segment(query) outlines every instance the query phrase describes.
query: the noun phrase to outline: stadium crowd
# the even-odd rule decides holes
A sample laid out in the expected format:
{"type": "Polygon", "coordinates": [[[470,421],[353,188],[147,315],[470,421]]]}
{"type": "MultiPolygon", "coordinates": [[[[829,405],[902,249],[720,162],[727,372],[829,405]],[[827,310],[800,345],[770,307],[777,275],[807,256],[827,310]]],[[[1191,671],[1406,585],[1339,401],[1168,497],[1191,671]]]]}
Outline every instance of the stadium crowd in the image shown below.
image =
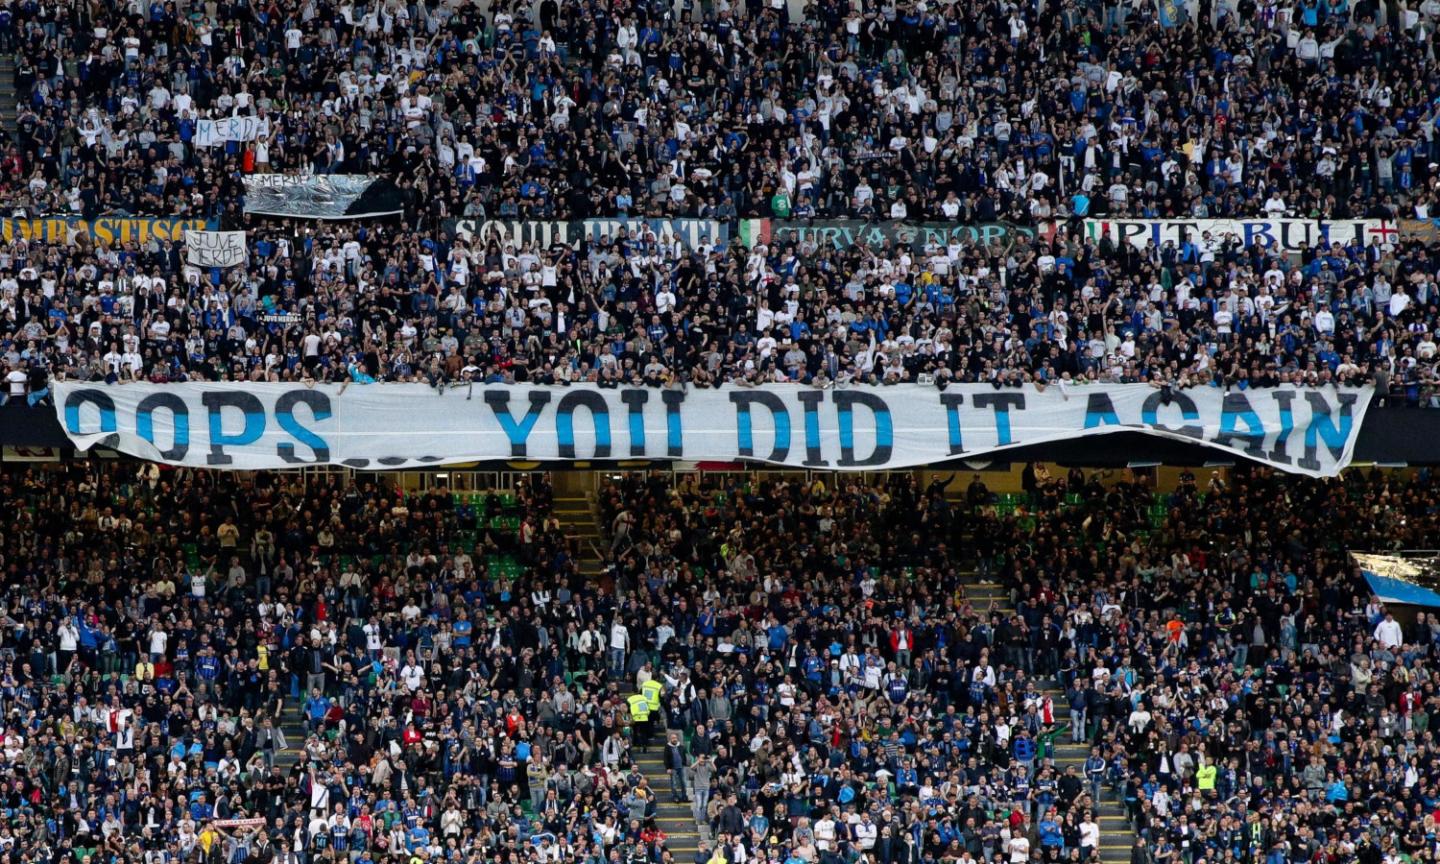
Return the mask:
{"type": "MultiPolygon", "coordinates": [[[[1160,495],[1132,477],[1031,472],[1018,499],[961,480],[627,476],[600,489],[604,573],[588,575],[538,473],[512,497],[401,493],[386,483],[328,476],[218,474],[94,461],[0,471],[11,518],[0,538],[0,864],[385,864],[673,864],[680,857],[655,818],[661,800],[689,801],[707,836],[692,864],[1088,864],[1099,858],[1100,811],[1118,801],[1137,839],[1131,864],[1397,864],[1440,857],[1434,675],[1440,617],[1397,621],[1356,576],[1349,550],[1436,546],[1440,523],[1430,474],[1351,473],[1328,482],[1244,468],[1160,495]],[[662,750],[668,777],[637,764],[644,750],[662,750]],[[1079,769],[1055,761],[1074,745],[1094,749],[1079,769]]],[[[50,379],[418,381],[719,387],[755,383],[1147,382],[1178,387],[1376,384],[1383,397],[1423,405],[1439,396],[1440,244],[1381,236],[1284,255],[1211,234],[1144,249],[1084,230],[1084,218],[1440,218],[1440,101],[1435,98],[1437,0],[1274,0],[977,2],[786,0],[510,2],[17,0],[0,4],[0,51],[14,54],[18,109],[0,132],[0,203],[12,219],[190,218],[248,232],[246,264],[225,270],[189,267],[180,241],[31,236],[9,220],[0,252],[2,398],[44,401],[50,379]],[[397,187],[401,216],[334,223],[244,215],[245,177],[262,173],[377,175],[397,187]],[[739,242],[748,218],[1012,224],[996,243],[739,242]],[[566,221],[641,220],[571,247],[456,230],[455,220],[566,221]],[[201,119],[263,119],[258,138],[206,146],[201,119]],[[681,243],[643,220],[713,220],[716,242],[681,243]]]]}
{"type": "Polygon", "coordinates": [[[1074,716],[1083,712],[1087,731],[1116,769],[1110,774],[1142,839],[1133,858],[1145,861],[1402,861],[1434,856],[1435,743],[1427,719],[1440,705],[1431,671],[1440,621],[1423,609],[1402,623],[1369,590],[1346,555],[1351,550],[1393,550],[1432,546],[1438,524],[1427,470],[1406,479],[1376,471],[1321,483],[1290,480],[1269,472],[1237,472],[1229,482],[1214,474],[1203,489],[1187,471],[1177,492],[1159,500],[1123,482],[1108,487],[1074,470],[1064,481],[1039,478],[1030,489],[1031,512],[990,519],[976,531],[982,572],[1008,586],[1017,608],[1013,644],[1004,657],[1021,668],[1057,668],[1074,716]]]}
{"type": "Polygon", "coordinates": [[[3,538],[5,579],[0,600],[0,728],[4,749],[0,862],[117,862],[653,862],[676,860],[652,818],[660,796],[689,801],[711,835],[694,864],[1081,862],[1096,859],[1100,802],[1122,800],[1139,835],[1133,861],[1387,862],[1435,856],[1436,763],[1427,717],[1440,708],[1431,672],[1440,622],[1426,615],[1402,626],[1359,583],[1345,550],[1433,545],[1439,529],[1429,476],[1354,472],[1328,482],[1244,469],[1158,497],[1139,479],[1027,472],[1028,495],[995,497],[979,481],[830,479],[628,475],[599,490],[598,512],[611,527],[604,576],[586,579],[552,509],[548,479],[535,474],[513,499],[414,493],[336,476],[235,475],[92,461],[0,473],[14,516],[3,538]],[[669,778],[637,770],[635,750],[664,746],[669,778]],[[1053,762],[1065,740],[1095,747],[1080,771],[1053,762]],[[976,602],[983,579],[1009,600],[976,602]]]}
{"type": "Polygon", "coordinates": [[[1193,5],[1115,0],[1051,0],[1047,4],[812,1],[801,16],[786,2],[501,2],[93,3],[23,1],[0,7],[0,43],[17,52],[18,106],[0,169],[6,211],[18,217],[183,216],[249,230],[249,264],[222,272],[190,269],[173,239],[110,245],[81,232],[75,245],[19,236],[0,248],[0,310],[7,397],[40,394],[51,376],[98,380],[281,379],[664,383],[912,381],[1156,381],[1184,387],[1373,381],[1414,405],[1436,392],[1437,254],[1430,244],[1379,237],[1280,257],[1217,235],[1145,250],[1082,234],[1081,217],[1432,217],[1439,181],[1432,34],[1439,5],[1350,0],[1203,0],[1193,5]],[[886,243],[835,249],[780,243],[742,249],[735,220],[742,217],[892,219],[1055,226],[1014,243],[915,249],[886,243]],[[395,182],[405,203],[400,219],[335,223],[244,217],[242,179],[251,172],[375,174],[395,182]],[[686,248],[645,227],[568,248],[455,237],[449,219],[570,220],[590,217],[701,218],[728,227],[729,244],[686,248]],[[200,119],[263,118],[255,141],[198,141],[200,119]]]}

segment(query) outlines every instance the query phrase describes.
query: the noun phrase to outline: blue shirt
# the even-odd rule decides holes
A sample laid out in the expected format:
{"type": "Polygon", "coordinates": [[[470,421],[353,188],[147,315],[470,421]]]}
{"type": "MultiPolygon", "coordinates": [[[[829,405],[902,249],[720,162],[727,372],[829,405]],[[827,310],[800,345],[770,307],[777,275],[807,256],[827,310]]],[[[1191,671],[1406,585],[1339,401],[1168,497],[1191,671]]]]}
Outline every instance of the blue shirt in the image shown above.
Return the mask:
{"type": "Polygon", "coordinates": [[[1041,846],[1056,847],[1063,845],[1063,838],[1058,823],[1050,819],[1046,819],[1039,822],[1038,829],[1041,846]]]}

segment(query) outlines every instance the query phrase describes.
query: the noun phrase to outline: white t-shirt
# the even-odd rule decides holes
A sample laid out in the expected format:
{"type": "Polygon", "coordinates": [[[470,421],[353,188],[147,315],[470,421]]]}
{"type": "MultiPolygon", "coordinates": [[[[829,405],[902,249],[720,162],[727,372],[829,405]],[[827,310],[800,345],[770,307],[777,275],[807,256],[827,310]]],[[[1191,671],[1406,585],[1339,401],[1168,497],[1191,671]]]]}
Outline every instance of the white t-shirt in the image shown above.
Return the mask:
{"type": "Polygon", "coordinates": [[[1377,625],[1374,632],[1374,638],[1389,648],[1395,648],[1403,643],[1403,635],[1399,623],[1393,620],[1384,620],[1377,625]]]}

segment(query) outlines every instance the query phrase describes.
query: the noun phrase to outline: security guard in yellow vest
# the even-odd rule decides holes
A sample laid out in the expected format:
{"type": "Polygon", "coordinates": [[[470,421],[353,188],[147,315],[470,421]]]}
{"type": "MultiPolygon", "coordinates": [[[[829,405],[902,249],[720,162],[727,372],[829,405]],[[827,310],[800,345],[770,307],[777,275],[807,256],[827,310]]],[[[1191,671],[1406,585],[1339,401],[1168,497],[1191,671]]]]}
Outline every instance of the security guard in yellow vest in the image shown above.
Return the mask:
{"type": "Polygon", "coordinates": [[[1216,785],[1216,779],[1218,771],[1217,767],[1213,764],[1201,764],[1196,770],[1196,777],[1197,789],[1202,793],[1214,793],[1216,785]]]}
{"type": "Polygon", "coordinates": [[[641,692],[647,700],[652,714],[658,714],[661,706],[661,698],[663,691],[663,684],[652,678],[641,685],[641,692]]]}
{"type": "Polygon", "coordinates": [[[642,753],[646,749],[649,731],[650,705],[649,701],[643,694],[637,693],[629,696],[626,701],[630,712],[632,724],[632,745],[638,748],[642,753]]]}

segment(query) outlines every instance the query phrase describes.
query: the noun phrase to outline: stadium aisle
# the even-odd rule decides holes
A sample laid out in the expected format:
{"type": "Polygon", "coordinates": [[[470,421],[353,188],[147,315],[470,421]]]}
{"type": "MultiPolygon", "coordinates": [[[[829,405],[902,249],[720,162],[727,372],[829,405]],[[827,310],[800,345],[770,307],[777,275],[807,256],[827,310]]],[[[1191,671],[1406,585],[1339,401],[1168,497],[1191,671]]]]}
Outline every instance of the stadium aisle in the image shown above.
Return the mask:
{"type": "MultiPolygon", "coordinates": [[[[1100,826],[1099,859],[1106,864],[1129,862],[1135,835],[1126,818],[1123,806],[1119,801],[1116,790],[1107,786],[1097,804],[1096,818],[1100,826]]],[[[1083,775],[1089,745],[1068,743],[1062,738],[1070,734],[1070,709],[1063,690],[1053,678],[1040,681],[1039,691],[1052,700],[1056,732],[1051,744],[1055,768],[1060,774],[1072,770],[1083,775]]],[[[967,597],[979,606],[995,604],[994,609],[1006,616],[1017,614],[1007,592],[992,582],[982,581],[974,571],[970,571],[964,583],[967,597]]]]}

